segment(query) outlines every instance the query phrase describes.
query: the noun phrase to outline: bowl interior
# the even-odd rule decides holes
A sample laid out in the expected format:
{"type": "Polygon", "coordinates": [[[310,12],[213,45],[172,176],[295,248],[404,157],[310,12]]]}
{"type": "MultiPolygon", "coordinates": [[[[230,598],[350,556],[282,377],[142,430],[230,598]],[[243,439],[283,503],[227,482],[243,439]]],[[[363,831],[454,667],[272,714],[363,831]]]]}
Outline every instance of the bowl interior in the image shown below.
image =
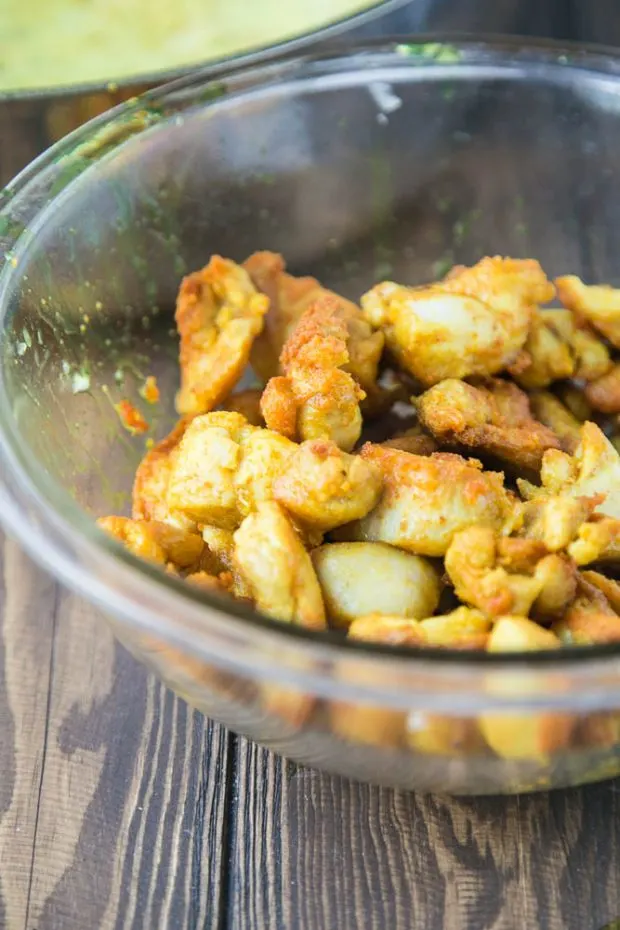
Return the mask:
{"type": "Polygon", "coordinates": [[[149,438],[161,437],[172,423],[177,370],[172,308],[181,275],[203,265],[214,252],[240,260],[257,248],[283,252],[292,272],[309,273],[354,299],[379,279],[415,284],[440,276],[453,264],[496,253],[538,257],[550,275],[573,272],[612,283],[620,281],[620,233],[616,159],[620,144],[619,80],[615,60],[507,45],[404,46],[315,61],[286,62],[214,84],[204,79],[185,81],[79,131],[16,185],[0,219],[0,242],[11,245],[2,276],[2,387],[15,427],[15,442],[25,469],[40,488],[43,474],[54,483],[54,507],[71,514],[71,501],[91,514],[126,511],[133,473],[149,438]],[[151,424],[147,435],[131,436],[121,423],[114,405],[124,398],[137,405],[151,424]],[[139,394],[147,374],[157,376],[163,401],[151,407],[139,394]]]}

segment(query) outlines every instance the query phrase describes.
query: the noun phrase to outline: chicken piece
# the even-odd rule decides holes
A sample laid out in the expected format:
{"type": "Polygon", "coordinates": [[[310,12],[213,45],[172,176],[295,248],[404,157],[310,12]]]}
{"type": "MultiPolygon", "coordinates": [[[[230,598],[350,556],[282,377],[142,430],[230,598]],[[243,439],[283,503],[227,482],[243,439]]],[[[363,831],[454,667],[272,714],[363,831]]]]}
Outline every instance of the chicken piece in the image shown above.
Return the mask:
{"type": "Polygon", "coordinates": [[[569,382],[559,384],[554,388],[554,392],[573,415],[581,424],[594,419],[594,412],[591,406],[587,400],[582,389],[574,383],[569,382]]]}
{"type": "MultiPolygon", "coordinates": [[[[620,363],[615,363],[608,371],[595,381],[585,385],[584,390],[584,395],[591,408],[605,414],[620,414],[620,363]]],[[[619,326],[620,324],[620,310],[619,312],[619,326]]]]}
{"type": "Polygon", "coordinates": [[[523,524],[519,531],[525,538],[541,540],[549,551],[558,552],[564,549],[579,567],[597,561],[615,562],[620,560],[620,521],[593,513],[604,500],[603,494],[587,498],[572,498],[559,496],[535,498],[522,506],[523,524]]]}
{"type": "Polygon", "coordinates": [[[262,397],[261,408],[267,426],[294,440],[331,439],[343,450],[350,451],[359,438],[362,426],[360,402],[366,395],[346,369],[351,359],[347,346],[347,327],[341,304],[336,298],[325,297],[314,304],[305,312],[298,325],[285,345],[280,358],[286,376],[271,378],[262,397]]]}
{"type": "Polygon", "coordinates": [[[247,516],[234,535],[235,549],[234,558],[237,569],[248,585],[258,610],[280,621],[291,622],[310,629],[318,630],[326,628],[325,613],[321,591],[311,560],[285,511],[274,500],[258,503],[255,511],[247,516]]]}
{"type": "Polygon", "coordinates": [[[491,529],[475,526],[455,534],[445,557],[445,568],[459,598],[491,617],[507,614],[527,616],[532,609],[544,616],[561,614],[574,597],[576,588],[576,572],[570,560],[558,554],[548,554],[543,544],[535,540],[498,538],[491,529]]]}
{"type": "Polygon", "coordinates": [[[489,637],[487,645],[487,651],[492,653],[534,651],[560,648],[562,644],[558,637],[549,630],[522,616],[514,616],[508,615],[501,617],[497,620],[489,637]]]}
{"type": "Polygon", "coordinates": [[[620,615],[620,584],[617,580],[609,578],[598,572],[589,570],[581,572],[581,577],[587,582],[595,587],[603,594],[611,608],[616,614],[620,615]]]}
{"type": "Polygon", "coordinates": [[[138,520],[117,516],[110,516],[98,519],[97,523],[100,528],[118,540],[136,556],[157,564],[166,565],[170,563],[177,568],[185,569],[199,562],[204,548],[204,543],[200,535],[161,522],[138,520]]]}
{"type": "Polygon", "coordinates": [[[274,486],[278,478],[287,467],[290,459],[297,451],[296,445],[278,433],[267,429],[256,429],[242,441],[242,458],[235,479],[238,507],[240,513],[243,518],[252,511],[259,503],[272,499],[274,486]]]}
{"type": "Polygon", "coordinates": [[[229,587],[231,592],[236,598],[251,600],[250,590],[238,571],[234,558],[234,539],[232,531],[209,525],[202,527],[202,535],[205,547],[201,560],[202,567],[208,572],[219,577],[225,573],[230,579],[229,587]]]}
{"type": "Polygon", "coordinates": [[[519,370],[512,372],[520,385],[527,389],[545,388],[555,381],[573,377],[587,381],[601,377],[611,366],[609,351],[601,339],[585,324],[579,321],[570,310],[558,309],[549,309],[535,311],[524,349],[525,361],[521,357],[519,370]]]}
{"type": "Polygon", "coordinates": [[[205,571],[199,571],[186,576],[185,580],[196,587],[208,593],[212,593],[220,595],[228,595],[230,592],[229,576],[223,575],[222,577],[211,574],[205,571]]]}
{"type": "Polygon", "coordinates": [[[269,298],[269,309],[265,318],[263,330],[257,337],[252,348],[251,357],[252,368],[264,383],[281,373],[279,365],[279,358],[284,345],[293,332],[305,310],[319,298],[328,293],[313,277],[295,277],[285,272],[286,265],[280,254],[267,251],[260,251],[252,254],[243,264],[255,287],[269,298]]]}
{"type": "Polygon", "coordinates": [[[489,620],[482,612],[465,606],[461,606],[447,614],[429,617],[420,622],[420,626],[426,637],[427,645],[463,650],[476,650],[485,648],[491,624],[489,620]]]}
{"type": "Polygon", "coordinates": [[[132,495],[132,516],[134,520],[150,520],[167,523],[188,530],[195,529],[195,522],[179,511],[170,510],[167,500],[167,493],[172,464],[173,453],[181,440],[190,421],[189,418],[183,418],[176,425],[170,434],[153,447],[142,460],[136,472],[132,495]]]}
{"type": "Polygon", "coordinates": [[[261,411],[260,406],[262,391],[257,389],[248,389],[231,395],[222,405],[222,409],[227,411],[236,412],[244,416],[250,425],[258,427],[264,427],[265,423],[261,411]]]}
{"type": "Polygon", "coordinates": [[[552,431],[532,417],[527,395],[511,382],[496,379],[483,386],[474,386],[459,380],[449,379],[436,384],[417,399],[417,409],[422,425],[431,432],[439,443],[451,445],[463,445],[497,457],[519,469],[539,470],[545,450],[551,448],[560,449],[559,441],[552,431]]]}
{"type": "Polygon", "coordinates": [[[547,450],[543,457],[541,472],[541,487],[537,487],[521,479],[517,482],[522,496],[527,500],[555,495],[574,497],[588,497],[604,495],[604,500],[598,506],[598,510],[605,515],[616,519],[620,518],[620,455],[595,423],[587,422],[581,427],[581,440],[573,456],[554,449],[547,450]]]}
{"type": "Polygon", "coordinates": [[[178,295],[175,318],[180,339],[181,388],[177,395],[177,408],[180,413],[193,415],[209,412],[226,398],[242,375],[248,363],[253,341],[263,328],[263,320],[269,305],[268,298],[256,290],[247,272],[240,266],[219,256],[213,256],[206,267],[184,278],[178,295]]]}
{"type": "Polygon", "coordinates": [[[273,497],[303,524],[324,532],[364,516],[376,505],[381,493],[383,479],[380,469],[356,455],[343,452],[332,442],[324,440],[315,440],[302,443],[288,458],[282,472],[273,485],[273,497]]]}
{"type": "Polygon", "coordinates": [[[439,576],[435,567],[425,559],[380,543],[330,543],[314,550],[312,554],[313,563],[322,590],[328,618],[332,626],[345,629],[358,617],[373,614],[391,615],[396,617],[419,618],[430,616],[437,608],[440,592],[439,576]]]}
{"type": "Polygon", "coordinates": [[[571,275],[557,278],[555,282],[559,298],[565,307],[572,311],[580,318],[586,321],[612,343],[616,348],[620,347],[620,290],[606,285],[587,286],[579,277],[571,275]]]}
{"type": "MultiPolygon", "coordinates": [[[[554,713],[541,714],[539,709],[530,714],[496,712],[483,714],[479,718],[480,729],[486,741],[496,754],[509,760],[526,760],[546,763],[550,755],[568,746],[575,723],[574,715],[554,713]]],[[[505,616],[497,620],[487,643],[487,652],[498,653],[548,650],[561,647],[561,641],[552,632],[521,616],[505,616]]],[[[518,673],[507,673],[494,685],[494,692],[503,697],[527,693],[527,684],[518,673]]]]}
{"type": "Polygon", "coordinates": [[[348,629],[348,637],[358,642],[370,642],[393,646],[411,646],[416,647],[426,644],[426,635],[421,631],[419,622],[415,619],[398,616],[392,616],[380,613],[372,613],[365,616],[361,616],[353,620],[348,629]]]}
{"type": "Polygon", "coordinates": [[[384,489],[378,504],[367,516],[337,531],[338,540],[384,542],[418,555],[443,556],[456,532],[471,525],[487,526],[499,531],[508,526],[515,515],[512,500],[504,488],[502,474],[483,471],[480,463],[447,453],[438,453],[426,457],[367,443],[359,453],[366,460],[378,466],[383,473],[384,489]]]}
{"type": "Polygon", "coordinates": [[[569,409],[552,393],[545,391],[536,391],[529,394],[530,408],[534,417],[553,432],[559,441],[562,450],[571,454],[576,450],[580,440],[581,421],[577,419],[569,409]]]}
{"type": "Polygon", "coordinates": [[[218,411],[196,417],[188,427],[174,455],[168,486],[167,500],[169,508],[179,511],[198,524],[207,524],[229,530],[233,530],[258,502],[271,498],[273,483],[296,446],[277,433],[253,427],[238,413],[218,411]]]}
{"type": "Polygon", "coordinates": [[[258,252],[251,256],[244,264],[256,287],[270,298],[270,308],[265,319],[265,326],[255,343],[251,358],[253,368],[265,382],[286,371],[279,364],[280,354],[305,312],[320,299],[326,298],[339,304],[341,317],[347,327],[347,350],[349,354],[349,361],[345,368],[377,403],[382,393],[377,384],[379,363],[384,343],[383,335],[373,331],[357,305],[323,286],[313,277],[295,277],[285,272],[285,263],[279,254],[268,252],[258,252]]]}
{"type": "Polygon", "coordinates": [[[406,719],[406,741],[411,748],[425,754],[447,756],[458,758],[486,755],[488,751],[478,728],[476,719],[440,715],[411,710],[406,719]]]}
{"type": "Polygon", "coordinates": [[[550,301],[556,292],[537,262],[496,257],[484,259],[472,268],[461,268],[448,279],[435,284],[418,288],[407,288],[388,281],[375,287],[362,298],[362,309],[368,321],[376,328],[384,331],[387,346],[402,366],[427,387],[449,378],[462,378],[494,374],[515,361],[526,340],[536,304],[550,301]]]}
{"type": "Polygon", "coordinates": [[[439,450],[439,446],[433,438],[422,431],[421,427],[418,425],[395,435],[390,439],[379,444],[384,447],[396,449],[417,455],[423,455],[428,456],[439,450]]]}
{"type": "Polygon", "coordinates": [[[620,617],[613,609],[600,586],[593,584],[582,574],[578,581],[577,595],[561,619],[554,624],[553,631],[564,643],[571,645],[604,644],[620,641],[620,617]]]}

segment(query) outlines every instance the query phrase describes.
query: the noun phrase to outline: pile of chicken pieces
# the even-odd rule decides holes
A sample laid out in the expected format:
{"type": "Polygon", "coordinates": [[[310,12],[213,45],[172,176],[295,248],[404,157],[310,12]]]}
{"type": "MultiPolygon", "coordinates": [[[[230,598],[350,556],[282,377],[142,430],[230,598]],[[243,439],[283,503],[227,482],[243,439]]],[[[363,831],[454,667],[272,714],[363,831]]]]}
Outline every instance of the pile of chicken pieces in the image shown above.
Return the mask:
{"type": "Polygon", "coordinates": [[[442,281],[416,288],[385,281],[369,290],[357,305],[309,278],[291,276],[280,255],[259,251],[241,265],[218,256],[182,281],[175,312],[180,344],[179,422],[168,436],[146,454],[135,476],[132,517],[103,517],[98,523],[136,553],[210,592],[242,600],[275,619],[314,630],[339,629],[355,640],[403,646],[425,646],[496,651],[535,650],[620,640],[620,454],[620,289],[586,285],[574,275],[550,281],[536,261],[487,256],[472,267],[454,267],[442,281]],[[234,392],[249,365],[264,388],[234,392]]]}

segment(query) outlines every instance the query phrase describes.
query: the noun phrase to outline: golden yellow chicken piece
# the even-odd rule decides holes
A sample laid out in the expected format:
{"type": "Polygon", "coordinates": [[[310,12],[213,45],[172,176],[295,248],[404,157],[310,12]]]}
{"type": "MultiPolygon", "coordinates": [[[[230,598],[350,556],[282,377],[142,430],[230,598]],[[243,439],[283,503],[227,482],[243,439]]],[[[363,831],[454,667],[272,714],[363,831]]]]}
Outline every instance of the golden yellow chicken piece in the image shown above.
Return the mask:
{"type": "MultiPolygon", "coordinates": [[[[479,716],[479,728],[488,744],[496,754],[506,759],[547,761],[550,754],[564,748],[569,742],[575,723],[573,715],[555,713],[543,714],[537,709],[529,714],[508,713],[500,711],[479,716]]],[[[505,616],[497,619],[487,644],[487,651],[493,653],[538,651],[560,648],[563,643],[552,632],[521,616],[505,616]]],[[[518,673],[507,673],[505,677],[500,678],[493,691],[499,696],[517,696],[527,692],[527,684],[518,673]]]]}
{"type": "Polygon", "coordinates": [[[267,251],[259,251],[251,255],[243,264],[255,287],[269,298],[269,309],[265,318],[263,331],[258,335],[252,348],[251,359],[252,368],[265,384],[269,379],[282,373],[279,364],[279,357],[286,342],[291,335],[306,309],[327,292],[316,279],[309,277],[297,277],[287,274],[285,261],[280,254],[267,251]]]}
{"type": "Polygon", "coordinates": [[[205,268],[184,278],[178,295],[175,318],[180,338],[180,355],[181,387],[177,397],[177,408],[180,413],[194,415],[211,411],[228,396],[246,368],[253,342],[263,326],[263,320],[269,305],[268,298],[256,290],[248,274],[241,266],[219,256],[213,256],[205,268]]]}
{"type": "Polygon", "coordinates": [[[378,613],[356,618],[349,627],[348,637],[355,640],[395,646],[431,646],[464,650],[484,648],[492,624],[480,611],[465,607],[460,607],[448,614],[428,617],[419,621],[414,619],[378,613]]]}
{"type": "Polygon", "coordinates": [[[546,391],[536,391],[529,394],[530,409],[535,418],[554,433],[558,439],[562,450],[572,454],[579,444],[581,436],[581,427],[582,423],[556,395],[546,391]]]}
{"type": "Polygon", "coordinates": [[[187,428],[174,455],[168,486],[167,500],[169,508],[179,511],[198,524],[207,524],[232,531],[260,501],[271,498],[273,483],[296,446],[278,433],[250,426],[243,416],[238,413],[219,411],[196,417],[187,428]]]}
{"type": "Polygon", "coordinates": [[[620,519],[620,455],[595,423],[587,422],[581,427],[581,440],[573,456],[554,449],[547,450],[543,457],[541,472],[541,487],[537,487],[521,479],[517,481],[522,496],[528,500],[543,496],[594,497],[604,495],[604,499],[598,506],[599,512],[616,519],[620,519]]]}
{"type": "Polygon", "coordinates": [[[620,364],[616,363],[604,374],[599,378],[585,385],[584,392],[586,400],[592,409],[607,414],[620,414],[620,364]]]}
{"type": "Polygon", "coordinates": [[[376,466],[357,455],[351,455],[340,450],[335,443],[325,440],[311,440],[303,443],[290,455],[282,472],[273,485],[273,497],[303,524],[324,532],[365,516],[376,504],[381,494],[383,480],[381,472],[376,466]]]}
{"type": "Polygon", "coordinates": [[[498,618],[490,634],[487,645],[487,652],[510,652],[533,651],[548,649],[553,649],[561,647],[561,642],[555,634],[531,620],[519,615],[514,616],[509,615],[498,618]]]}
{"type": "Polygon", "coordinates": [[[348,637],[353,640],[364,642],[374,642],[394,646],[418,646],[426,644],[426,637],[418,621],[414,619],[377,613],[372,613],[353,620],[348,629],[348,637]]]}
{"type": "Polygon", "coordinates": [[[312,552],[312,559],[321,587],[328,616],[332,626],[346,628],[355,618],[371,614],[378,614],[416,618],[429,617],[435,610],[439,601],[440,591],[439,575],[434,565],[425,559],[381,543],[327,543],[312,552]]]}
{"type": "Polygon", "coordinates": [[[477,608],[490,618],[505,614],[527,616],[532,609],[544,617],[561,614],[574,597],[576,589],[576,570],[570,560],[559,554],[548,554],[543,544],[535,540],[500,538],[489,528],[471,527],[454,535],[445,557],[445,568],[460,600],[477,608]]]}
{"type": "Polygon", "coordinates": [[[351,360],[347,346],[347,327],[341,304],[336,298],[326,297],[313,304],[304,314],[284,347],[280,360],[286,376],[272,378],[267,385],[261,401],[261,409],[268,427],[281,433],[292,440],[331,439],[342,449],[350,451],[359,438],[362,426],[360,402],[366,395],[346,368],[351,360]]]}
{"type": "Polygon", "coordinates": [[[384,447],[396,449],[417,455],[429,455],[439,451],[439,447],[436,441],[430,436],[423,432],[419,424],[409,429],[396,434],[391,438],[378,444],[384,447]]]}
{"type": "Polygon", "coordinates": [[[420,627],[424,632],[428,645],[463,650],[471,650],[484,649],[487,641],[491,624],[489,620],[481,611],[465,606],[461,606],[447,614],[428,617],[420,622],[420,627]]]}
{"type": "Polygon", "coordinates": [[[250,599],[251,595],[248,586],[238,572],[234,557],[234,537],[232,531],[205,524],[202,528],[202,535],[205,547],[201,560],[202,565],[209,573],[219,577],[224,574],[229,577],[228,587],[234,596],[241,599],[250,599]]]}
{"type": "Polygon", "coordinates": [[[620,615],[620,583],[616,580],[608,577],[596,571],[590,570],[581,572],[581,577],[587,582],[599,590],[603,594],[611,608],[616,614],[620,615]]]}
{"type": "Polygon", "coordinates": [[[252,255],[244,264],[255,286],[270,298],[270,308],[265,319],[264,331],[257,337],[251,356],[252,367],[265,382],[271,378],[285,373],[285,369],[279,363],[282,350],[293,333],[303,314],[320,299],[326,298],[339,304],[341,317],[347,327],[347,348],[349,360],[345,368],[358,382],[364,390],[377,401],[382,392],[377,384],[378,367],[383,348],[384,339],[382,334],[375,332],[365,319],[357,305],[323,286],[313,277],[294,277],[286,272],[283,256],[270,252],[259,252],[252,255]]]}
{"type": "Polygon", "coordinates": [[[295,623],[310,629],[320,630],[326,626],[325,613],[321,591],[311,560],[285,511],[274,501],[258,503],[255,511],[247,516],[234,535],[235,549],[234,558],[237,569],[247,584],[258,610],[280,621],[295,623]]]}
{"type": "Polygon", "coordinates": [[[558,552],[564,549],[579,567],[597,561],[616,562],[620,560],[620,521],[594,512],[604,499],[603,495],[586,498],[573,498],[560,496],[538,497],[524,504],[521,509],[523,524],[519,531],[520,535],[541,541],[549,551],[558,552]]]}
{"type": "Polygon", "coordinates": [[[438,556],[444,555],[455,533],[466,527],[478,524],[500,531],[509,525],[514,516],[513,502],[503,486],[503,474],[483,471],[480,463],[447,453],[437,453],[427,457],[367,443],[360,452],[363,458],[379,467],[383,474],[384,490],[377,506],[365,517],[337,531],[339,540],[384,542],[419,555],[438,556]]]}
{"type": "Polygon", "coordinates": [[[440,444],[461,445],[492,455],[519,469],[539,470],[545,449],[560,448],[559,440],[551,430],[532,417],[527,395],[511,382],[496,378],[484,385],[474,386],[461,380],[449,379],[435,385],[418,398],[416,404],[421,423],[429,430],[440,444]]]}
{"type": "Polygon", "coordinates": [[[444,281],[419,288],[408,288],[387,281],[375,287],[362,298],[362,308],[368,322],[385,333],[387,346],[402,366],[423,384],[430,386],[448,378],[462,378],[494,374],[514,362],[525,344],[535,306],[553,299],[555,291],[537,262],[496,257],[483,259],[472,268],[461,268],[444,281]]]}
{"type": "Polygon", "coordinates": [[[554,624],[552,629],[562,642],[575,645],[602,644],[620,641],[620,618],[607,599],[600,583],[595,585],[586,575],[594,574],[589,572],[581,575],[578,580],[577,595],[561,619],[554,624]]]}
{"type": "Polygon", "coordinates": [[[591,381],[601,377],[611,366],[610,354],[603,341],[585,324],[578,319],[569,309],[544,309],[534,313],[524,349],[514,376],[520,385],[527,389],[545,388],[555,381],[573,377],[582,380],[591,381]]]}
{"type": "Polygon", "coordinates": [[[559,383],[554,389],[554,392],[565,406],[581,424],[594,419],[594,412],[591,406],[585,397],[583,390],[576,384],[569,382],[559,383]]]}
{"type": "Polygon", "coordinates": [[[132,516],[134,520],[150,520],[162,522],[188,530],[195,529],[195,522],[179,511],[170,510],[167,499],[168,485],[171,471],[173,454],[182,438],[189,423],[189,418],[183,418],[176,425],[170,434],[152,448],[145,456],[138,467],[135,477],[132,495],[132,516]]]}
{"type": "Polygon", "coordinates": [[[230,588],[229,579],[225,576],[216,576],[205,571],[201,571],[190,574],[186,576],[185,580],[196,587],[208,593],[213,593],[221,595],[226,595],[230,594],[230,588]]]}
{"type": "Polygon", "coordinates": [[[123,543],[133,554],[153,563],[164,565],[171,564],[179,568],[187,568],[199,562],[204,549],[204,543],[200,535],[161,522],[138,520],[117,516],[101,517],[97,522],[100,528],[123,543]]]}
{"type": "Polygon", "coordinates": [[[242,414],[251,426],[264,427],[265,423],[261,411],[260,406],[262,391],[258,389],[247,389],[233,394],[221,405],[223,410],[242,414]]]}
{"type": "Polygon", "coordinates": [[[607,285],[598,285],[588,286],[577,276],[570,275],[557,278],[555,282],[558,295],[563,305],[573,312],[581,319],[585,320],[612,343],[616,347],[620,347],[620,289],[616,289],[607,285]]]}

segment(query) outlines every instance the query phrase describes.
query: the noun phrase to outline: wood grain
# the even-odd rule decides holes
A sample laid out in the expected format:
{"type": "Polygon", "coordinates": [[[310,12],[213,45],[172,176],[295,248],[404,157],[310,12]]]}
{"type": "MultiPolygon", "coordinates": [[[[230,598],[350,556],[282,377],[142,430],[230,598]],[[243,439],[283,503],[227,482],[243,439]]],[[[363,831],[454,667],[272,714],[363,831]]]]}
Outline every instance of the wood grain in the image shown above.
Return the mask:
{"type": "Polygon", "coordinates": [[[232,849],[228,927],[313,930],[371,930],[423,928],[430,930],[601,930],[620,914],[620,787],[617,782],[570,791],[513,798],[451,799],[375,788],[292,765],[241,739],[237,748],[238,803],[231,824],[232,849]]]}
{"type": "Polygon", "coordinates": [[[12,543],[4,544],[5,613],[3,627],[3,677],[0,681],[0,927],[10,930],[70,930],[175,927],[217,928],[221,926],[229,751],[228,736],[177,699],[115,642],[103,620],[75,597],[59,591],[12,543]]]}

